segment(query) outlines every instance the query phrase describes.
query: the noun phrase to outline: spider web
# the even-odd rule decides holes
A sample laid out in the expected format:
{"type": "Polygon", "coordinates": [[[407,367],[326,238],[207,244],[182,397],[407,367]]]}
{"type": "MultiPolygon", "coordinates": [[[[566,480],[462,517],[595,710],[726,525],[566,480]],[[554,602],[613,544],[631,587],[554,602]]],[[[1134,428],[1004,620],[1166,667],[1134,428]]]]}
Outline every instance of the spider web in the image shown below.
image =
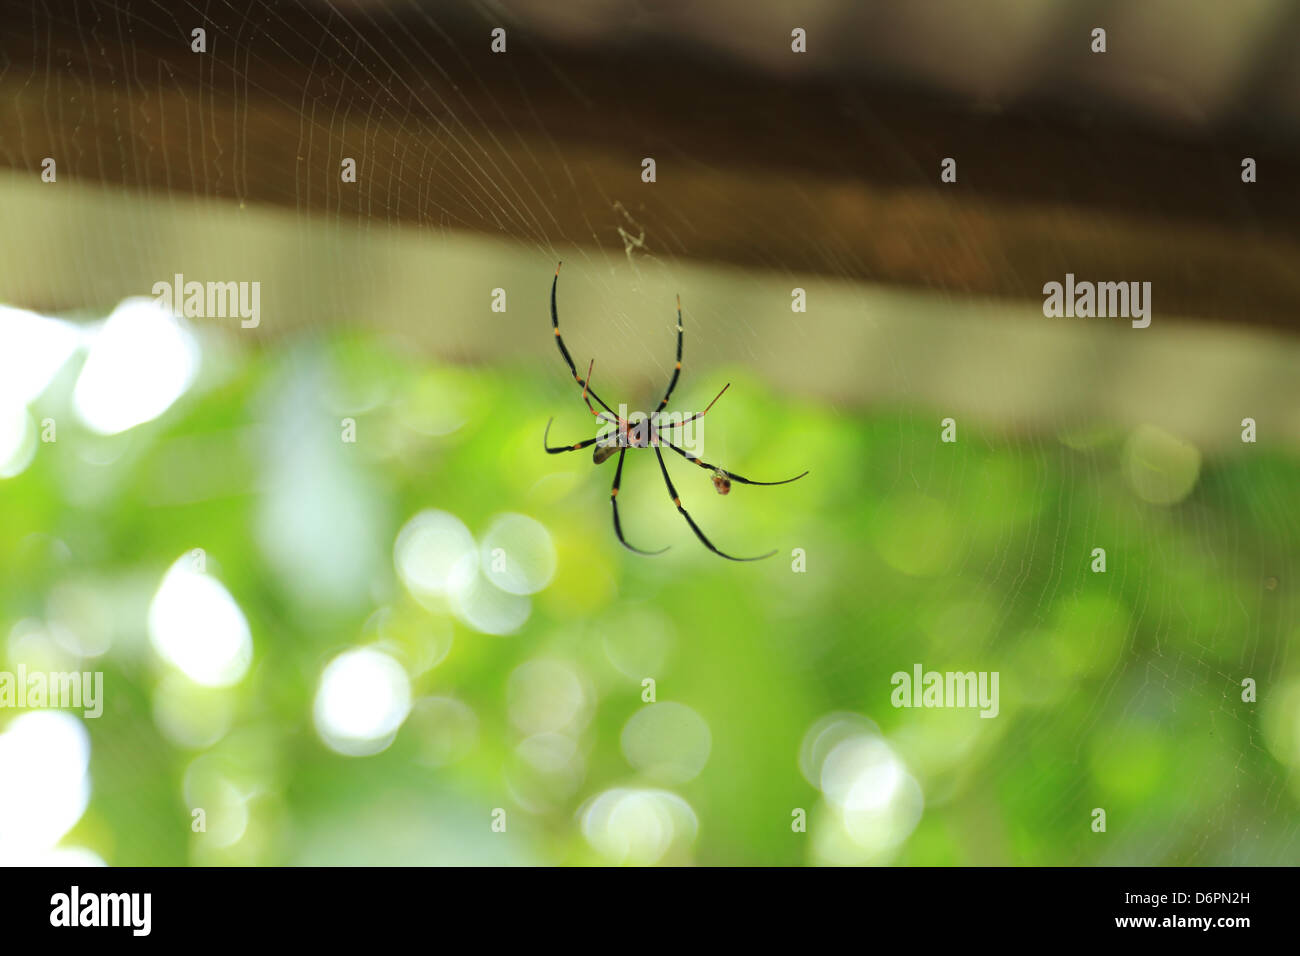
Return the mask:
{"type": "MultiPolygon", "coordinates": [[[[746,232],[746,195],[720,220],[674,191],[674,166],[724,189],[729,169],[688,141],[620,142],[627,126],[601,130],[587,73],[567,67],[564,47],[526,31],[527,18],[493,4],[454,16],[431,4],[299,2],[264,7],[214,2],[146,5],[74,4],[50,14],[74,25],[80,49],[48,49],[45,13],[29,10],[30,35],[5,42],[4,74],[23,94],[0,148],[11,171],[34,172],[44,154],[61,158],[61,181],[121,183],[150,210],[80,238],[46,236],[64,267],[51,280],[9,272],[0,286],[23,305],[54,310],[106,309],[180,262],[188,276],[255,277],[272,268],[282,291],[268,289],[266,342],[278,348],[342,325],[394,327],[431,362],[538,378],[547,407],[526,412],[529,428],[566,403],[565,434],[589,424],[550,341],[543,304],[553,265],[562,258],[560,321],[577,366],[593,356],[605,400],[655,403],[672,369],[674,293],[685,303],[685,369],[676,407],[699,409],[731,374],[738,382],[711,417],[705,456],[758,479],[807,454],[823,488],[748,512],[749,530],[711,497],[704,476],[669,460],[697,518],[724,550],[724,531],[797,542],[810,556],[807,574],[774,565],[758,605],[737,613],[754,628],[749,650],[788,675],[791,714],[778,701],[713,703],[711,726],[725,760],[725,723],[782,728],[775,777],[752,774],[754,792],[697,793],[702,861],[749,861],[723,817],[742,798],[779,813],[821,798],[798,779],[797,742],[823,712],[858,711],[878,723],[927,795],[921,822],[884,860],[985,863],[1285,863],[1300,850],[1294,743],[1295,702],[1286,703],[1296,636],[1297,448],[1280,437],[1297,404],[1261,408],[1259,390],[1220,379],[1198,405],[1202,382],[1176,374],[1186,353],[1212,363],[1220,341],[1163,321],[1146,334],[1086,323],[1045,332],[1035,308],[862,284],[859,257],[814,204],[790,210],[790,229],[822,267],[807,277],[759,244],[747,250],[753,270],[699,261],[709,235],[746,232]],[[889,708],[890,674],[926,669],[1002,673],[1002,716],[889,708]],[[1196,448],[1196,478],[1171,504],[1143,500],[1139,489],[1146,423],[1158,454],[1184,438],[1196,448]],[[228,248],[241,223],[290,219],[274,247],[228,248]],[[1171,388],[1153,398],[1126,361],[1151,361],[1171,388]],[[511,303],[495,327],[479,317],[489,289],[503,285],[511,303]],[[1237,420],[1252,413],[1262,422],[1259,446],[1237,443],[1237,420]],[[296,119],[296,128],[269,128],[256,107],[269,102],[296,119]],[[176,49],[142,67],[132,54],[166,42],[176,49]],[[626,166],[626,190],[609,192],[606,164],[626,166]],[[208,29],[208,54],[188,52],[193,27],[208,29]],[[781,440],[771,452],[755,437],[772,419],[781,440]],[[1090,812],[1109,807],[1106,835],[1090,832],[1090,812]],[[790,312],[792,287],[807,287],[809,311],[790,312]],[[489,33],[505,26],[509,52],[492,55],[489,33]],[[642,156],[658,159],[658,181],[639,181],[642,156]],[[340,161],[358,159],[358,183],[340,181],[340,161]],[[1258,682],[1260,704],[1242,702],[1242,679],[1258,682]],[[958,442],[940,442],[941,419],[956,419],[958,442]],[[730,414],[721,410],[747,388],[757,396],[730,414]],[[1088,568],[1096,547],[1107,549],[1104,575],[1088,568]],[[591,149],[574,150],[575,128],[589,135],[591,149]]],[[[735,570],[690,560],[623,577],[615,607],[638,608],[640,586],[663,598],[676,643],[678,687],[703,699],[729,679],[721,650],[696,646],[693,577],[725,590],[735,570]]],[[[667,534],[659,478],[645,460],[628,466],[630,538],[667,534]]],[[[915,256],[960,256],[975,272],[1013,269],[971,237],[960,249],[934,248],[902,221],[896,242],[915,256]]],[[[1269,374],[1296,357],[1296,343],[1241,331],[1229,348],[1269,374]]],[[[611,781],[595,772],[550,818],[574,834],[573,811],[611,781]]],[[[877,143],[917,169],[933,166],[884,131],[877,143]]],[[[604,497],[595,481],[562,514],[571,521],[604,497]]],[[[820,860],[800,847],[779,859],[820,860]]],[[[680,528],[674,551],[696,546],[680,528]]]]}

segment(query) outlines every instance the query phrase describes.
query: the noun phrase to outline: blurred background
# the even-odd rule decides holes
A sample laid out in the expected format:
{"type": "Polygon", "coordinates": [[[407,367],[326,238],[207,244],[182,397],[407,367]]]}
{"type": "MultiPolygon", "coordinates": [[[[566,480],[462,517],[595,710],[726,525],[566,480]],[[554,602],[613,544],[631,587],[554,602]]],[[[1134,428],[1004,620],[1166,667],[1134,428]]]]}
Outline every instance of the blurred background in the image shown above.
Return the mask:
{"type": "Polygon", "coordinates": [[[214,11],[60,1],[0,11],[15,28],[0,39],[0,672],[103,672],[103,714],[0,705],[0,864],[869,864],[938,865],[1289,864],[1300,852],[1300,608],[1293,580],[1300,561],[1300,193],[1300,20],[1292,3],[991,2],[662,4],[229,3],[214,11]],[[559,312],[569,348],[610,403],[653,409],[674,367],[674,296],[684,302],[685,362],[673,407],[696,411],[732,382],[702,428],[704,458],[761,481],[812,470],[800,483],[715,494],[707,474],[667,455],[683,503],[723,551],[777,556],[743,566],[710,555],[677,516],[650,452],[629,454],[619,500],[629,540],[668,553],[644,559],[617,545],[607,503],[613,465],[541,451],[544,426],[562,444],[595,434],[549,331],[549,284],[560,259],[559,312]],[[1083,280],[1152,282],[1152,322],[1043,317],[1042,286],[1071,272],[1083,280]],[[891,675],[914,669],[999,673],[999,711],[893,708],[891,675]],[[185,281],[259,282],[260,319],[171,316],[151,296],[179,273],[185,281]]]}

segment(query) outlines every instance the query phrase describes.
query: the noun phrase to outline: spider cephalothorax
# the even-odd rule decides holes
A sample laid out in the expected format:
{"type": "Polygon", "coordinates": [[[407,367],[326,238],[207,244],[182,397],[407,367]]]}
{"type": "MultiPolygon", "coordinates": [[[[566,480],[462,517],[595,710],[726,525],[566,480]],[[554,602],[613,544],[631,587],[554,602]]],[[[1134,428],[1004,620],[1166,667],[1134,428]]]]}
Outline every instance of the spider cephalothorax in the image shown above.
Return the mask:
{"type": "Polygon", "coordinates": [[[559,269],[558,264],[551,292],[551,312],[556,343],[574,379],[583,388],[582,397],[591,413],[604,424],[601,435],[567,446],[551,447],[547,441],[552,420],[548,421],[544,442],[545,450],[551,454],[570,452],[594,445],[593,460],[598,465],[619,453],[611,493],[614,528],[619,541],[630,550],[642,554],[660,554],[668,548],[652,552],[636,548],[627,542],[622,533],[617,502],[626,450],[637,448],[653,448],[671,499],[696,535],[708,549],[729,560],[750,561],[770,557],[775,551],[753,558],[738,558],[718,550],[703,533],[684,507],[668,473],[660,448],[666,446],[688,461],[710,472],[715,490],[722,495],[729,494],[733,481],[750,485],[778,485],[792,482],[806,475],[807,471],[790,479],[774,482],[754,481],[735,474],[693,456],[667,438],[664,432],[704,417],[730,385],[725,386],[703,411],[685,418],[665,421],[660,418],[680,377],[682,366],[683,329],[680,298],[677,305],[677,347],[675,368],[666,392],[657,409],[647,417],[631,418],[618,415],[590,387],[593,358],[585,379],[579,377],[574,363],[560,333],[556,300],[559,269]],[[593,401],[605,411],[597,411],[593,401]]]}

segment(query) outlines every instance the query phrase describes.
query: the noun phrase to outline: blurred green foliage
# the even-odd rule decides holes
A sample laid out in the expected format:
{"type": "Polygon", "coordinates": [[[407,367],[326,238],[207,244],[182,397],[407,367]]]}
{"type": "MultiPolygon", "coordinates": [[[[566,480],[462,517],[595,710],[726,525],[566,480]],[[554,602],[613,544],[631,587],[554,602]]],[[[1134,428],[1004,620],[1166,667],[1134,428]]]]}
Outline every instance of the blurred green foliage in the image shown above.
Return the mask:
{"type": "Polygon", "coordinates": [[[583,831],[583,805],[611,787],[660,787],[681,795],[698,821],[698,834],[660,861],[758,865],[853,861],[910,864],[1210,864],[1294,862],[1300,849],[1295,643],[1300,632],[1293,573],[1300,565],[1300,459],[1262,444],[1202,463],[1190,493],[1170,506],[1143,501],[1126,471],[1132,436],[1098,425],[1030,437],[960,418],[956,444],[939,442],[939,413],[906,406],[845,411],[771,393],[741,367],[683,381],[675,406],[701,408],[721,380],[735,383],[707,420],[705,457],[759,480],[812,471],[796,484],[715,495],[707,474],[666,455],[685,504],[719,547],[743,554],[781,548],[772,560],[740,566],[708,554],[675,513],[649,451],[630,454],[619,499],[629,540],[667,554],[643,559],[617,546],[607,501],[613,465],[594,466],[588,453],[544,455],[541,431],[554,414],[553,442],[588,438],[593,424],[571,383],[554,367],[433,367],[381,336],[340,334],[247,353],[207,345],[202,377],[163,417],[113,437],[88,434],[67,411],[67,372],[32,408],[59,420],[59,433],[20,475],[0,483],[0,670],[40,652],[14,636],[59,627],[102,638],[107,653],[72,666],[105,671],[105,715],[89,721],[92,790],[87,812],[63,840],[119,865],[258,863],[617,863],[583,831]],[[455,514],[479,540],[499,513],[524,513],[545,526],[556,550],[555,572],[515,634],[482,635],[451,609],[411,595],[394,566],[394,543],[405,522],[428,508],[455,514]],[[895,847],[836,853],[835,810],[799,769],[810,726],[834,711],[872,719],[924,794],[924,810],[895,847]],[[198,547],[248,619],[255,651],[250,672],[231,689],[200,688],[175,673],[149,645],[147,607],[169,566],[198,547]],[[323,744],[312,722],[321,671],[344,650],[383,646],[407,666],[416,707],[388,748],[372,756],[346,757],[323,744]],[[565,730],[576,749],[558,777],[520,759],[524,731],[511,717],[512,674],[532,660],[557,661],[579,679],[586,715],[565,730]],[[707,724],[712,744],[700,775],[671,785],[631,765],[620,735],[645,704],[639,666],[659,699],[687,704],[707,724]],[[925,669],[1000,672],[1000,714],[891,707],[891,674],[925,669]],[[169,681],[175,703],[220,739],[188,747],[160,722],[160,686],[169,681]],[[431,698],[458,700],[474,718],[449,730],[431,698]],[[294,500],[303,501],[309,537],[273,519],[294,500]],[[192,833],[191,807],[208,801],[208,832],[192,833]],[[1242,702],[1242,679],[1258,681],[1260,703],[1242,702]],[[792,831],[793,809],[807,809],[808,833],[792,831]],[[1089,570],[1096,547],[1106,548],[1107,572],[1089,570]],[[1107,832],[1092,832],[1092,809],[1106,809],[1107,832]],[[343,418],[356,419],[356,443],[341,441],[343,418]],[[506,833],[492,831],[493,808],[507,811],[506,833]]]}

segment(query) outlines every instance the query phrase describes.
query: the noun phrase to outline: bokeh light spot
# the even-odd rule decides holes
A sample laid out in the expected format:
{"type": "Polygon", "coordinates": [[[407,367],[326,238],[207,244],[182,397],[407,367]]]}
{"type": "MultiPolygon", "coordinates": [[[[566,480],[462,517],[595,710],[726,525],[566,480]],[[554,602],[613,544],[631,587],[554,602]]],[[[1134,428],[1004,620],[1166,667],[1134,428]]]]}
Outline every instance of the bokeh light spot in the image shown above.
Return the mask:
{"type": "Polygon", "coordinates": [[[190,680],[207,687],[225,687],[241,681],[249,666],[252,656],[252,641],[246,618],[234,599],[222,584],[204,572],[194,570],[190,556],[184,556],[176,561],[165,575],[149,609],[148,626],[151,642],[161,657],[183,672],[190,680]]]}
{"type": "Polygon", "coordinates": [[[314,717],[317,730],[323,741],[335,751],[350,756],[365,756],[380,752],[388,746],[411,710],[410,682],[402,666],[390,655],[368,648],[347,651],[333,659],[323,670],[315,700],[314,717]]]}
{"type": "Polygon", "coordinates": [[[1124,473],[1132,489],[1142,500],[1156,504],[1168,505],[1183,500],[1195,485],[1200,470],[1201,454],[1195,446],[1151,425],[1142,425],[1135,429],[1126,442],[1123,454],[1124,473]]]}
{"type": "Polygon", "coordinates": [[[0,865],[24,865],[50,850],[80,819],[88,803],[91,789],[88,774],[90,739],[80,719],[64,711],[30,711],[13,718],[0,735],[0,841],[0,865]]]}
{"type": "Polygon", "coordinates": [[[708,761],[712,745],[712,736],[707,722],[693,708],[678,702],[666,701],[644,706],[627,721],[621,734],[621,748],[628,762],[638,770],[658,780],[669,783],[683,783],[699,775],[708,761]]]}
{"type": "Polygon", "coordinates": [[[492,522],[484,536],[481,549],[483,572],[494,585],[506,592],[517,595],[533,594],[545,588],[554,576],[556,565],[556,551],[549,532],[544,525],[530,517],[520,514],[507,513],[499,516],[492,522]]]}
{"type": "Polygon", "coordinates": [[[522,663],[510,676],[507,686],[508,713],[512,724],[528,736],[584,726],[589,717],[589,697],[586,683],[574,667],[565,661],[538,659],[522,663]]]}
{"type": "Polygon", "coordinates": [[[78,416],[89,428],[101,434],[116,434],[160,416],[184,393],[194,379],[199,363],[199,350],[191,334],[153,299],[134,298],[122,301],[97,332],[75,386],[72,399],[78,416]]]}
{"type": "Polygon", "coordinates": [[[579,812],[583,834],[591,846],[610,862],[633,865],[652,865],[674,855],[684,857],[670,862],[685,862],[684,856],[698,833],[698,820],[694,811],[686,801],[676,794],[664,790],[616,788],[604,792],[589,801],[579,812]]]}

